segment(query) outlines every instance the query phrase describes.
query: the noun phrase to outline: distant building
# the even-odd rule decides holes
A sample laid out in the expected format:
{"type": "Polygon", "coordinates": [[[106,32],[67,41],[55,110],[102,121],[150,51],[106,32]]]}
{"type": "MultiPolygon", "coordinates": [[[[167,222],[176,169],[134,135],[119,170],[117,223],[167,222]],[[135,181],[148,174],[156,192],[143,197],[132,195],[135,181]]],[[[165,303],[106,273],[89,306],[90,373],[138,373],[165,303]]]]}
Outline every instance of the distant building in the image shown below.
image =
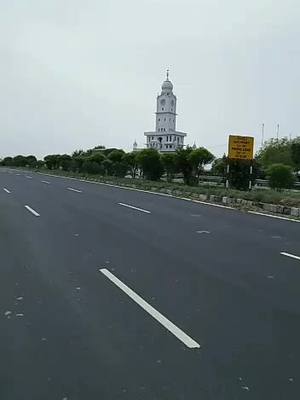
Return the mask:
{"type": "Polygon", "coordinates": [[[143,148],[139,148],[138,146],[138,142],[137,144],[136,139],[133,144],[133,151],[136,152],[143,150],[143,148]]]}
{"type": "Polygon", "coordinates": [[[168,153],[175,152],[176,150],[184,147],[184,138],[187,133],[176,131],[176,107],[177,99],[173,92],[173,85],[169,78],[169,71],[167,71],[167,76],[161,87],[162,89],[161,94],[157,96],[156,121],[156,126],[155,131],[147,132],[143,133],[146,137],[146,144],[147,148],[154,148],[161,152],[168,153]]]}

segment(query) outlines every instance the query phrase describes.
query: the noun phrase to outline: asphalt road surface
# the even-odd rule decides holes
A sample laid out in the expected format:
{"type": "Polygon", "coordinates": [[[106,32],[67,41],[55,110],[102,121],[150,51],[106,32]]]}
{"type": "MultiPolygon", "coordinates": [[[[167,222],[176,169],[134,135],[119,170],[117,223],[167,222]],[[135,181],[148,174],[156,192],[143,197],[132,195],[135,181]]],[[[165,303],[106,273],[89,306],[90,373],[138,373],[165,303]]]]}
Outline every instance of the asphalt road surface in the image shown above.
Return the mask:
{"type": "Polygon", "coordinates": [[[127,189],[1,168],[0,176],[0,399],[7,400],[141,400],[238,400],[243,399],[300,400],[300,223],[293,222],[127,189]]]}

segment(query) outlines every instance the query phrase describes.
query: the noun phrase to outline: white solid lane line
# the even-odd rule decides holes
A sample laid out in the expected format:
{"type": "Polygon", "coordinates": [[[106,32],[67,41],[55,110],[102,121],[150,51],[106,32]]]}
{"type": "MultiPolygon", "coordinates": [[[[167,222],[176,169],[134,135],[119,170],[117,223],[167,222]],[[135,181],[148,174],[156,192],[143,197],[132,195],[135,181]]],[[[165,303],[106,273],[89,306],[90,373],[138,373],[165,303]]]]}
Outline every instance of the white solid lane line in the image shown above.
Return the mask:
{"type": "Polygon", "coordinates": [[[4,191],[9,194],[11,193],[8,189],[4,188],[3,189],[4,191]]]}
{"type": "Polygon", "coordinates": [[[25,205],[25,208],[35,216],[38,217],[41,215],[38,213],[29,206],[27,205],[25,205]]]}
{"type": "Polygon", "coordinates": [[[199,344],[180,329],[144,300],[137,294],[114,275],[109,271],[105,268],[101,268],[99,271],[103,274],[120,289],[125,293],[142,308],[169,331],[188,347],[191,348],[200,348],[200,344],[199,344]]]}
{"type": "Polygon", "coordinates": [[[279,253],[284,256],[285,256],[295,259],[300,260],[300,256],[297,256],[289,253],[283,252],[279,253]]]}
{"type": "Polygon", "coordinates": [[[132,209],[143,212],[149,214],[151,214],[151,212],[147,210],[136,207],[128,204],[122,203],[118,203],[119,205],[132,209]]]}
{"type": "Polygon", "coordinates": [[[32,179],[32,176],[26,176],[28,175],[24,176],[28,179],[32,179]]]}
{"type": "Polygon", "coordinates": [[[41,182],[46,184],[50,184],[50,182],[48,181],[42,180],[41,182]]]}
{"type": "Polygon", "coordinates": [[[292,219],[293,218],[284,217],[273,215],[268,214],[264,213],[257,212],[253,211],[248,211],[248,213],[262,216],[278,219],[283,220],[294,222],[296,222],[300,223],[300,220],[292,219]]]}
{"type": "Polygon", "coordinates": [[[72,191],[79,193],[83,193],[81,192],[83,191],[75,189],[70,187],[66,188],[71,191],[72,191]]]}

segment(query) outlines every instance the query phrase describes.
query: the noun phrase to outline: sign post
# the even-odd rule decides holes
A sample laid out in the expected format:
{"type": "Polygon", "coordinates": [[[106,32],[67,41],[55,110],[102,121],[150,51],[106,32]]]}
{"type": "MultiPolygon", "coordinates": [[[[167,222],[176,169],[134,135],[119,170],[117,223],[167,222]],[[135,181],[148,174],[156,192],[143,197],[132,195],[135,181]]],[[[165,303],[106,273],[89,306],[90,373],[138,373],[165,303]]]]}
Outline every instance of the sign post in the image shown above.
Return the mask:
{"type": "Polygon", "coordinates": [[[229,187],[229,172],[230,170],[229,159],[227,159],[226,175],[226,189],[230,188],[229,187]]]}
{"type": "Polygon", "coordinates": [[[234,135],[230,135],[228,145],[228,158],[227,171],[226,188],[230,187],[229,186],[229,164],[230,160],[244,160],[250,162],[249,179],[249,190],[253,189],[252,188],[252,183],[253,165],[252,165],[254,149],[254,137],[234,135]]]}
{"type": "Polygon", "coordinates": [[[250,166],[250,170],[249,185],[249,192],[252,188],[252,177],[253,171],[252,160],[249,162],[251,163],[250,166]]]}

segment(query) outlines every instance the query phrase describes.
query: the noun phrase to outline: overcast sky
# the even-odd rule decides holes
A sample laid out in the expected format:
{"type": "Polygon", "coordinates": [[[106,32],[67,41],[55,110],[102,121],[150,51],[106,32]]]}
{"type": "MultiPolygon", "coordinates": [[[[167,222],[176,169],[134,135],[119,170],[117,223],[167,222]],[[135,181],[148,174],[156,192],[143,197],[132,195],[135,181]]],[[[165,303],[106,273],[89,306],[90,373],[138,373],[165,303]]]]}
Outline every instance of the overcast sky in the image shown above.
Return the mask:
{"type": "Polygon", "coordinates": [[[204,146],[219,156],[226,150],[227,137],[229,133],[254,135],[259,146],[261,138],[261,123],[265,122],[265,134],[267,138],[275,135],[276,124],[280,122],[280,135],[300,134],[300,51],[300,0],[150,0],[0,0],[0,156],[22,154],[35,154],[40,157],[50,153],[69,153],[76,149],[93,147],[102,144],[108,147],[119,147],[130,150],[135,138],[140,146],[144,144],[143,132],[154,128],[155,100],[168,67],[178,101],[178,113],[177,128],[188,133],[186,143],[204,146]]]}

